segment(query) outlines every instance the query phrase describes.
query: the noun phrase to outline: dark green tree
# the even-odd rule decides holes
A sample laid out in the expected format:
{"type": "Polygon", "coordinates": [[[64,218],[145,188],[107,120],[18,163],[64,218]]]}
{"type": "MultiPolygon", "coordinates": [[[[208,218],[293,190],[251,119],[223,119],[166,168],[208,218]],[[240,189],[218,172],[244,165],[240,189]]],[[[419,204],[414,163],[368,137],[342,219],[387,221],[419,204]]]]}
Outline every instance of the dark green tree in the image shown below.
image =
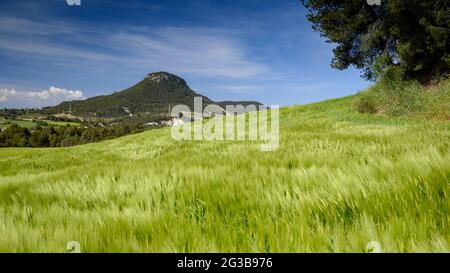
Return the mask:
{"type": "Polygon", "coordinates": [[[49,137],[46,133],[45,131],[38,127],[31,135],[29,140],[30,146],[35,147],[47,147],[50,145],[50,141],[49,137]]]}
{"type": "Polygon", "coordinates": [[[368,79],[375,80],[385,69],[395,66],[403,78],[410,79],[416,79],[426,82],[436,77],[447,74],[450,70],[450,0],[444,0],[352,0],[302,0],[302,2],[309,11],[307,17],[313,24],[313,29],[319,32],[322,37],[326,37],[328,42],[337,44],[332,62],[332,67],[342,70],[352,66],[363,70],[363,76],[368,79]]]}
{"type": "Polygon", "coordinates": [[[19,126],[16,124],[11,124],[11,125],[6,128],[7,129],[2,130],[0,139],[5,143],[1,146],[12,147],[25,147],[29,145],[29,139],[31,134],[29,130],[27,128],[23,128],[19,126]]]}

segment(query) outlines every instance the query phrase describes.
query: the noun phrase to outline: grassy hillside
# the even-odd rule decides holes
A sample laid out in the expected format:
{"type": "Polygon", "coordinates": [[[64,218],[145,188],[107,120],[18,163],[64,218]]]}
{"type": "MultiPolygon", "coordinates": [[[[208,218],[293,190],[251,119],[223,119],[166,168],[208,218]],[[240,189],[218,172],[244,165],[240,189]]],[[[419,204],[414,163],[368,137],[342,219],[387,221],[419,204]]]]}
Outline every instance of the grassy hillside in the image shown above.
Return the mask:
{"type": "Polygon", "coordinates": [[[0,251],[64,252],[68,241],[79,241],[83,252],[150,252],[209,251],[304,252],[362,252],[370,241],[379,241],[383,251],[450,251],[450,123],[446,121],[423,121],[419,119],[398,119],[359,113],[354,106],[354,96],[314,104],[280,109],[280,148],[274,152],[261,152],[257,142],[176,142],[171,138],[169,129],[154,130],[104,142],[68,148],[42,149],[0,149],[0,251]]]}

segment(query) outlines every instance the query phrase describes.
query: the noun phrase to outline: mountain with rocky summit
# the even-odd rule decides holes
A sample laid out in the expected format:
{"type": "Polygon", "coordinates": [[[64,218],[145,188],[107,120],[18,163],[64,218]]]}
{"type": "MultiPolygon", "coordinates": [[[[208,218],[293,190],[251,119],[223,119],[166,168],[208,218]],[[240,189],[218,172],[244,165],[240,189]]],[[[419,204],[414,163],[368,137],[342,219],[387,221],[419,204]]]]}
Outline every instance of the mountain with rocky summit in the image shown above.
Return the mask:
{"type": "MultiPolygon", "coordinates": [[[[203,106],[210,104],[217,104],[224,107],[224,103],[236,105],[241,103],[229,101],[223,102],[215,102],[207,97],[197,93],[188,86],[185,80],[175,75],[165,72],[158,72],[154,73],[149,73],[143,80],[131,87],[122,91],[107,95],[93,97],[85,100],[64,102],[56,106],[44,108],[44,112],[50,114],[69,113],[76,116],[86,118],[110,118],[139,117],[146,116],[145,120],[150,121],[169,117],[169,109],[174,106],[180,104],[186,105],[194,110],[194,97],[202,97],[203,101],[203,106]]],[[[244,106],[250,102],[241,102],[244,106]]],[[[261,103],[254,102],[256,105],[261,103]]]]}

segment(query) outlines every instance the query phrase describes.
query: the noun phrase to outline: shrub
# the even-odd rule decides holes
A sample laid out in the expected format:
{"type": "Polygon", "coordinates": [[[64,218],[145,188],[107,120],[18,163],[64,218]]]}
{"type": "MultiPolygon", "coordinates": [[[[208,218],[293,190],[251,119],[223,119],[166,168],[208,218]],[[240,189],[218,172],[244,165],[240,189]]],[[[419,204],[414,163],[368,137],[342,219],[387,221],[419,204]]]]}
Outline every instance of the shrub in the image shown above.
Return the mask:
{"type": "Polygon", "coordinates": [[[39,126],[44,127],[49,125],[47,122],[39,120],[36,121],[37,126],[39,126]]]}
{"type": "Polygon", "coordinates": [[[366,113],[373,114],[377,112],[377,103],[375,100],[374,92],[363,92],[358,98],[356,102],[356,106],[358,111],[361,113],[366,113]]]}
{"type": "Polygon", "coordinates": [[[404,117],[419,116],[427,118],[440,119],[449,119],[450,103],[450,80],[441,80],[437,85],[427,88],[421,85],[416,81],[402,81],[394,71],[393,73],[388,73],[378,82],[366,91],[359,94],[356,98],[355,104],[357,109],[360,113],[378,114],[396,117],[404,117]]]}

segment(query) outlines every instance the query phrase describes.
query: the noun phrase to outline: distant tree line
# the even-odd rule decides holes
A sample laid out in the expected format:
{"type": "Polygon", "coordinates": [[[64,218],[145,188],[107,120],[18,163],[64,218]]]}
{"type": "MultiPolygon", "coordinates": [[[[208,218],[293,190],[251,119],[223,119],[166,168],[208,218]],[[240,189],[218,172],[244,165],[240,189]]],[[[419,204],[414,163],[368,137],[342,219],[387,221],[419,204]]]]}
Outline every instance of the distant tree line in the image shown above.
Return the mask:
{"type": "Polygon", "coordinates": [[[1,110],[0,108],[0,116],[4,116],[2,117],[13,119],[18,116],[23,115],[32,114],[36,114],[41,112],[41,110],[33,108],[29,108],[15,109],[2,108],[1,110]]]}
{"type": "Polygon", "coordinates": [[[51,127],[37,127],[32,130],[18,126],[17,124],[12,124],[0,132],[0,147],[64,147],[100,141],[143,131],[142,126],[132,125],[118,125],[103,127],[85,127],[73,126],[51,127]]]}
{"type": "Polygon", "coordinates": [[[47,117],[46,115],[46,120],[56,121],[61,122],[74,122],[81,123],[81,120],[78,118],[73,118],[58,116],[48,115],[47,117]]]}

